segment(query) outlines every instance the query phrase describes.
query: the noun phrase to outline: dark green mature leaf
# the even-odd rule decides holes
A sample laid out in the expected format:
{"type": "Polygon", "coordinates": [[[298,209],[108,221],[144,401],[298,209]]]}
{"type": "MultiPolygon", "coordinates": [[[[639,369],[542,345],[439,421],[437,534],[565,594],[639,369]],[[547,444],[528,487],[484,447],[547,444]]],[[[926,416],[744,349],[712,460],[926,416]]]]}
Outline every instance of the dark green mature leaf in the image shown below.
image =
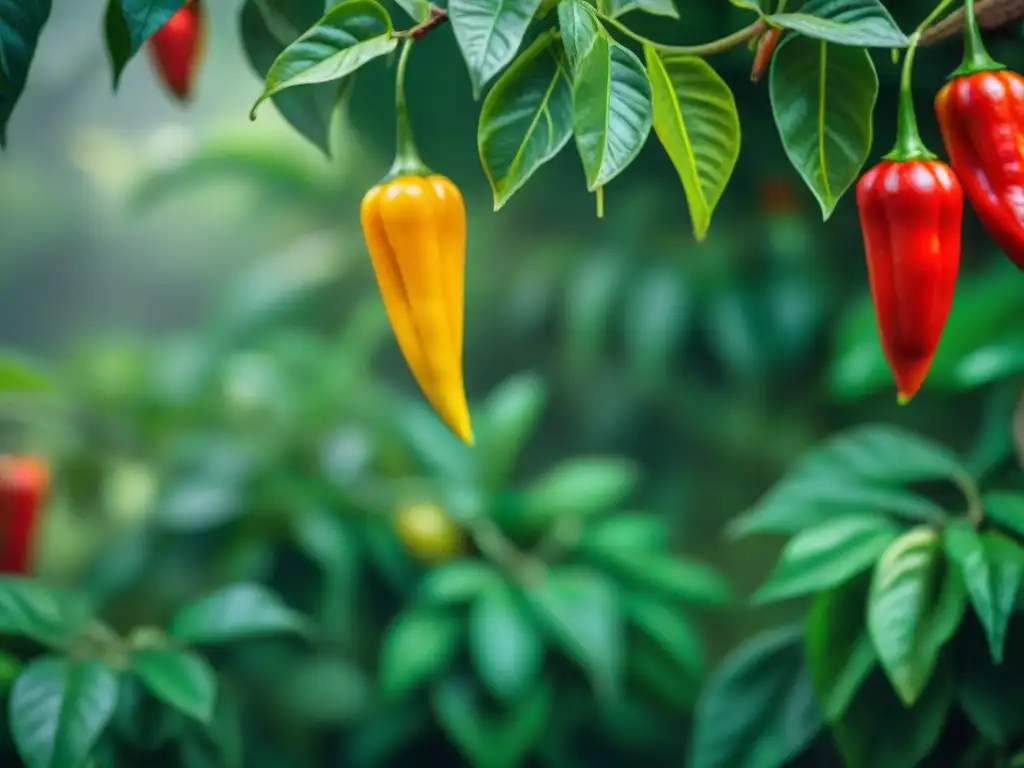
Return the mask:
{"type": "Polygon", "coordinates": [[[883,766],[917,766],[934,748],[944,729],[953,698],[954,690],[952,669],[943,663],[936,671],[924,692],[913,707],[908,708],[897,698],[884,674],[880,671],[871,674],[860,689],[841,720],[833,724],[832,729],[846,768],[879,768],[883,766]]]}
{"type": "Polygon", "coordinates": [[[1009,651],[1003,663],[994,663],[988,649],[989,641],[986,633],[977,621],[966,620],[963,630],[957,634],[960,664],[957,670],[956,689],[957,702],[979,733],[990,742],[1004,747],[1024,735],[1024,654],[1020,653],[1023,626],[1019,615],[1011,619],[1007,645],[1009,651]]]}
{"type": "Polygon", "coordinates": [[[547,400],[545,388],[539,376],[522,374],[506,380],[491,392],[484,404],[482,415],[476,418],[477,428],[477,449],[483,456],[483,463],[487,480],[492,488],[499,489],[504,485],[528,442],[536,430],[547,400]]]}
{"type": "Polygon", "coordinates": [[[625,653],[625,636],[620,595],[612,583],[596,572],[572,566],[549,570],[545,580],[530,590],[528,596],[538,615],[564,649],[589,675],[598,691],[607,695],[617,691],[621,682],[625,653]]]}
{"type": "Polygon", "coordinates": [[[1024,536],[1024,495],[1018,493],[1004,492],[993,492],[982,495],[982,504],[986,517],[1013,533],[1024,536]]]}
{"type": "Polygon", "coordinates": [[[9,719],[11,732],[19,754],[28,768],[76,768],[83,766],[114,714],[117,705],[118,683],[113,673],[98,660],[73,661],[65,658],[41,657],[29,663],[13,684],[9,704],[9,719]]]}
{"type": "Polygon", "coordinates": [[[601,562],[639,588],[653,594],[659,594],[665,598],[699,605],[720,606],[733,601],[733,592],[728,583],[713,569],[701,563],[667,554],[653,554],[641,555],[629,550],[603,551],[599,553],[601,562]]]}
{"type": "Polygon", "coordinates": [[[842,195],[856,179],[870,152],[873,135],[873,111],[878,91],[877,75],[869,53],[862,48],[840,46],[800,36],[790,36],[782,42],[772,59],[769,87],[774,118],[788,158],[816,197],[825,220],[829,218],[842,195]]]}
{"type": "Polygon", "coordinates": [[[701,681],[706,670],[707,661],[702,638],[691,620],[671,604],[646,595],[633,593],[626,595],[625,602],[627,613],[631,622],[646,635],[694,682],[701,681]]]}
{"type": "Polygon", "coordinates": [[[802,531],[792,538],[785,547],[778,563],[766,582],[752,597],[755,604],[801,596],[837,587],[871,567],[900,532],[901,528],[887,518],[871,514],[853,514],[833,518],[802,531]]]}
{"type": "Polygon", "coordinates": [[[131,56],[135,54],[150,37],[157,31],[184,5],[186,0],[121,0],[121,10],[128,31],[131,48],[131,56]]]}
{"type": "Polygon", "coordinates": [[[523,493],[520,500],[523,518],[534,524],[543,527],[567,517],[581,517],[611,510],[624,501],[632,492],[638,481],[636,468],[631,462],[621,459],[591,458],[580,458],[566,461],[558,465],[527,488],[523,493]]]}
{"type": "Polygon", "coordinates": [[[418,686],[432,679],[448,666],[459,649],[462,637],[464,622],[460,617],[446,613],[416,611],[403,614],[396,619],[387,630],[380,648],[379,669],[380,685],[385,697],[400,698],[418,686]]]}
{"type": "Polygon", "coordinates": [[[500,700],[515,701],[535,684],[544,661],[544,644],[533,617],[522,601],[521,597],[507,582],[499,581],[476,597],[469,616],[468,634],[470,654],[482,682],[500,700]]]}
{"type": "MultiPolygon", "coordinates": [[[[298,38],[303,32],[314,25],[324,12],[324,0],[245,0],[240,11],[239,26],[243,49],[250,66],[261,79],[265,80],[272,66],[288,45],[298,38]],[[268,19],[268,11],[273,12],[273,24],[268,19]]],[[[330,82],[304,86],[279,92],[270,98],[281,116],[303,136],[329,156],[331,127],[336,108],[348,80],[343,80],[341,84],[330,82]]]]}
{"type": "Polygon", "coordinates": [[[1007,628],[1024,575],[1024,550],[1012,540],[996,532],[977,533],[965,520],[954,520],[943,531],[943,544],[949,560],[959,567],[972,605],[986,633],[992,658],[997,664],[1002,662],[1007,628]]]}
{"type": "Polygon", "coordinates": [[[288,607],[275,595],[259,584],[240,583],[223,588],[185,607],[175,616],[170,625],[169,634],[180,641],[199,644],[216,644],[260,636],[294,633],[303,634],[309,631],[308,620],[288,607]]]}
{"type": "Polygon", "coordinates": [[[691,768],[780,768],[803,750],[820,731],[822,722],[803,655],[801,627],[794,627],[760,634],[731,653],[712,676],[697,703],[690,761],[691,768]]]}
{"type": "Polygon", "coordinates": [[[706,238],[714,209],[724,192],[739,157],[741,142],[740,123],[734,96],[728,85],[702,57],[660,54],[652,45],[645,45],[644,51],[652,89],[654,130],[669,156],[679,176],[684,189],[697,242],[706,238]]]}
{"type": "Polygon", "coordinates": [[[49,586],[37,580],[19,576],[0,576],[0,635],[27,637],[46,645],[62,647],[84,628],[89,618],[88,606],[82,597],[62,588],[49,586]]]}
{"type": "Polygon", "coordinates": [[[26,84],[40,34],[50,16],[52,0],[0,0],[0,147],[7,147],[7,125],[26,84]]]}
{"type": "Polygon", "coordinates": [[[581,0],[565,0],[557,5],[557,9],[561,36],[570,72],[574,78],[585,56],[589,54],[603,33],[603,28],[593,8],[581,0]]]}
{"type": "Polygon", "coordinates": [[[56,385],[49,374],[40,363],[31,359],[20,353],[7,350],[0,350],[0,392],[9,393],[53,393],[56,389],[56,385]]]}
{"type": "Polygon", "coordinates": [[[288,88],[337,81],[351,74],[368,62],[393,51],[399,42],[392,35],[392,26],[389,14],[376,0],[346,0],[328,11],[318,22],[282,51],[267,73],[264,91],[253,105],[250,116],[254,118],[257,108],[263,101],[288,88]]]}
{"type": "Polygon", "coordinates": [[[572,76],[573,110],[573,125],[577,146],[584,167],[588,191],[594,191],[610,182],[636,158],[645,143],[652,126],[652,96],[651,85],[642,63],[630,50],[612,40],[602,32],[579,62],[572,76]]]}
{"type": "Polygon", "coordinates": [[[877,665],[877,657],[865,626],[865,610],[870,577],[862,577],[816,596],[808,613],[806,624],[806,654],[816,695],[821,704],[825,720],[832,723],[841,719],[863,682],[877,665]]]}
{"type": "Polygon", "coordinates": [[[499,210],[539,168],[558,154],[572,136],[572,93],[570,81],[558,60],[558,48],[553,30],[540,35],[499,78],[484,100],[478,125],[477,142],[480,159],[494,195],[494,211],[499,210]]]}
{"type": "Polygon", "coordinates": [[[939,533],[928,527],[922,526],[909,531],[893,542],[876,565],[868,600],[867,625],[880,662],[901,700],[908,706],[913,706],[930,680],[942,647],[957,630],[966,605],[966,594],[961,576],[955,569],[942,568],[942,543],[939,533]]]}
{"type": "Polygon", "coordinates": [[[479,98],[480,90],[512,60],[519,48],[530,22],[540,6],[540,0],[449,0],[447,8],[454,33],[469,72],[474,98],[479,98]]]}
{"type": "Polygon", "coordinates": [[[862,485],[858,481],[848,482],[845,477],[825,475],[819,478],[797,476],[783,480],[752,508],[729,523],[729,534],[738,537],[761,533],[797,534],[805,528],[836,516],[867,511],[885,513],[914,522],[942,523],[947,517],[946,511],[925,497],[900,489],[862,485]]]}
{"type": "Polygon", "coordinates": [[[903,48],[908,46],[909,42],[880,0],[809,0],[798,12],[769,14],[765,19],[772,25],[795,31],[801,35],[847,46],[890,48],[903,48]]]}
{"type": "Polygon", "coordinates": [[[475,691],[464,678],[453,677],[442,682],[437,688],[432,699],[433,709],[439,723],[451,741],[472,765],[513,768],[524,764],[528,755],[544,733],[552,716],[553,700],[550,686],[545,680],[535,686],[515,705],[496,716],[483,714],[475,691]]]}
{"type": "Polygon", "coordinates": [[[205,724],[209,724],[212,720],[217,697],[217,683],[216,674],[209,664],[199,655],[189,651],[165,649],[138,650],[132,654],[132,668],[153,695],[175,709],[205,724]]]}
{"type": "Polygon", "coordinates": [[[614,18],[633,11],[640,11],[648,14],[678,19],[679,14],[673,0],[609,0],[609,14],[614,18]]]}

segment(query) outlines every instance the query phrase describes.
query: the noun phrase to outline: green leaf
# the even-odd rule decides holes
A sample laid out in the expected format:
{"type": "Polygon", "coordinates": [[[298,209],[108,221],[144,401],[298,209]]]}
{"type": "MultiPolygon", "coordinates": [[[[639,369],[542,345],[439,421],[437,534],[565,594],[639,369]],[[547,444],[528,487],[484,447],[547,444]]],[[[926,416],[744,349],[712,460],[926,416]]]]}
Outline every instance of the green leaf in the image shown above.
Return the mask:
{"type": "Polygon", "coordinates": [[[868,601],[867,626],[882,666],[903,703],[910,707],[916,702],[932,676],[941,648],[957,629],[967,600],[959,573],[942,567],[941,539],[936,530],[923,526],[907,532],[889,546],[875,568],[868,601]]]}
{"type": "Polygon", "coordinates": [[[217,681],[215,672],[201,655],[188,651],[161,649],[135,651],[132,655],[132,668],[152,694],[171,707],[205,724],[209,724],[212,720],[217,696],[217,681]]]}
{"type": "Polygon", "coordinates": [[[858,485],[859,480],[848,481],[843,477],[826,473],[820,478],[795,476],[783,480],[752,508],[729,523],[728,529],[730,536],[739,537],[762,533],[797,534],[805,528],[836,516],[867,511],[886,513],[914,522],[942,523],[948,514],[931,500],[902,489],[858,485]]]}
{"type": "Polygon", "coordinates": [[[62,588],[49,586],[35,579],[18,576],[0,576],[0,635],[28,637],[44,645],[63,647],[84,628],[89,618],[89,611],[83,598],[62,588]]]}
{"type": "Polygon", "coordinates": [[[447,8],[454,33],[469,72],[474,99],[479,98],[480,90],[514,58],[532,19],[540,6],[540,0],[449,0],[447,8]]]}
{"type": "Polygon", "coordinates": [[[706,565],[666,554],[650,554],[638,556],[635,552],[624,550],[601,552],[601,561],[634,585],[653,594],[659,594],[666,598],[696,605],[720,606],[733,601],[733,593],[728,583],[715,571],[706,565]]]}
{"type": "Polygon", "coordinates": [[[780,44],[771,62],[769,89],[774,117],[787,156],[817,199],[825,221],[829,218],[843,194],[857,178],[870,152],[873,135],[873,113],[878,91],[877,75],[869,53],[864,49],[830,44],[799,36],[790,36],[780,44]]]}
{"type": "MultiPolygon", "coordinates": [[[[669,374],[674,353],[684,339],[694,312],[694,298],[678,262],[655,265],[641,274],[629,292],[622,318],[624,340],[632,371],[642,382],[653,389],[664,384],[669,374]]],[[[657,85],[655,84],[655,114],[657,114],[657,85]]]]}
{"type": "Polygon", "coordinates": [[[600,22],[593,8],[581,0],[563,0],[557,5],[560,33],[563,42],[566,59],[573,77],[578,73],[582,60],[593,48],[597,41],[604,33],[600,22]]]}
{"type": "Polygon", "coordinates": [[[610,182],[636,158],[645,143],[652,124],[651,85],[641,62],[630,50],[613,41],[602,32],[580,58],[572,78],[573,108],[573,129],[586,177],[588,190],[592,192],[610,182]]]}
{"type": "Polygon", "coordinates": [[[7,129],[10,118],[25,87],[40,35],[50,16],[52,0],[0,0],[0,88],[0,147],[5,148],[7,143],[7,129]]]}
{"type": "Polygon", "coordinates": [[[520,501],[524,516],[533,523],[547,525],[563,518],[593,515],[613,509],[627,498],[636,486],[638,480],[635,465],[623,459],[583,458],[563,462],[532,484],[523,492],[520,501]]]}
{"type": "Polygon", "coordinates": [[[673,0],[609,0],[609,14],[613,19],[633,11],[640,11],[648,14],[678,19],[679,14],[673,0]]]}
{"type": "Polygon", "coordinates": [[[487,478],[491,487],[498,489],[506,482],[528,441],[535,433],[547,400],[545,389],[540,377],[524,374],[507,379],[490,394],[484,404],[482,418],[477,418],[477,449],[482,455],[487,478]]]}
{"type": "Polygon", "coordinates": [[[669,156],[683,184],[697,242],[704,241],[710,226],[712,214],[726,187],[739,157],[741,142],[741,130],[735,99],[729,86],[705,60],[701,57],[659,54],[652,45],[645,45],[644,49],[653,97],[653,128],[669,156]]]}
{"type": "Polygon", "coordinates": [[[112,74],[112,87],[115,92],[119,86],[120,79],[127,64],[134,52],[131,46],[131,35],[121,7],[121,0],[107,0],[107,6],[104,19],[104,38],[107,52],[110,59],[112,74]]]}
{"type": "Polygon", "coordinates": [[[890,48],[906,48],[910,42],[879,0],[809,0],[798,12],[770,14],[764,18],[771,25],[792,30],[801,35],[847,46],[890,48]]]}
{"type": "Polygon", "coordinates": [[[264,90],[252,107],[250,118],[254,118],[257,108],[263,101],[288,88],[340,80],[354,72],[368,62],[393,51],[399,42],[392,35],[392,24],[387,11],[375,0],[346,0],[328,11],[316,24],[283,50],[268,71],[264,90]]]}
{"type": "Polygon", "coordinates": [[[803,656],[801,628],[795,627],[763,633],[750,640],[729,655],[712,676],[698,701],[694,716],[694,729],[690,758],[691,768],[747,768],[785,765],[808,745],[820,731],[822,723],[803,656]]]}
{"type": "Polygon", "coordinates": [[[9,724],[18,753],[28,768],[77,768],[84,765],[113,716],[117,705],[118,683],[113,673],[98,660],[73,661],[65,658],[41,657],[28,664],[13,685],[9,702],[9,724]]]}
{"type": "Polygon", "coordinates": [[[835,589],[819,593],[815,598],[808,613],[806,624],[806,654],[816,695],[821,703],[825,720],[830,723],[840,720],[853,700],[861,686],[877,665],[877,656],[864,624],[867,594],[870,578],[864,577],[847,583],[835,589]]]}
{"type": "Polygon", "coordinates": [[[390,698],[400,698],[418,686],[434,678],[450,664],[459,648],[463,630],[463,622],[460,618],[447,614],[429,612],[408,612],[401,615],[388,627],[380,647],[379,670],[380,684],[383,694],[390,698]]]}
{"type": "MultiPolygon", "coordinates": [[[[0,392],[9,393],[51,393],[55,391],[56,387],[49,374],[39,362],[32,360],[20,353],[6,350],[0,350],[0,392]]],[[[2,43],[2,28],[0,28],[0,43],[2,43]]]]}
{"type": "Polygon", "coordinates": [[[1011,532],[1024,537],[1024,495],[1008,492],[991,492],[983,495],[982,504],[986,517],[1011,532]]]}
{"type": "Polygon", "coordinates": [[[427,0],[395,0],[396,4],[412,18],[417,24],[426,21],[430,15],[430,2],[427,0]]]}
{"type": "Polygon", "coordinates": [[[292,633],[305,634],[309,629],[307,619],[286,606],[276,595],[257,584],[241,583],[223,588],[185,607],[175,616],[170,625],[169,634],[182,642],[201,644],[216,644],[261,636],[292,633]]]}
{"type": "Polygon", "coordinates": [[[959,567],[972,605],[986,633],[992,658],[997,664],[1002,662],[1007,628],[1024,575],[1024,550],[1007,537],[995,532],[977,533],[965,520],[955,520],[948,525],[943,534],[943,544],[949,560],[959,567]]]}
{"type": "Polygon", "coordinates": [[[499,210],[532,176],[539,168],[557,155],[572,137],[572,92],[569,79],[559,63],[554,30],[540,35],[512,64],[495,83],[483,102],[478,125],[477,142],[480,159],[494,196],[494,211],[499,210]]]}
{"type": "Polygon", "coordinates": [[[418,588],[417,596],[422,602],[440,605],[445,605],[470,602],[502,579],[499,573],[488,561],[473,559],[461,559],[447,562],[436,567],[424,576],[418,588]]]}
{"type": "MultiPolygon", "coordinates": [[[[302,32],[313,26],[324,12],[324,0],[278,0],[272,3],[267,0],[245,0],[240,12],[239,25],[243,50],[250,66],[261,80],[266,80],[272,66],[288,45],[298,38],[302,32]],[[273,24],[268,18],[268,9],[273,10],[273,24]]],[[[290,125],[329,157],[332,121],[340,98],[349,79],[341,83],[329,82],[284,90],[271,97],[276,109],[290,125]]]]}
{"type": "Polygon", "coordinates": [[[628,552],[640,557],[649,550],[662,550],[666,548],[670,539],[668,524],[664,517],[656,514],[640,513],[625,513],[598,519],[587,525],[577,544],[577,550],[585,554],[591,554],[599,556],[603,553],[628,552]]]}
{"type": "Polygon", "coordinates": [[[690,620],[675,607],[656,598],[640,594],[629,594],[626,598],[626,608],[630,621],[661,648],[670,659],[691,679],[696,682],[701,680],[706,670],[707,662],[703,642],[699,632],[690,620]]]}
{"type": "Polygon", "coordinates": [[[156,32],[184,5],[186,0],[121,0],[121,11],[128,30],[131,49],[131,56],[135,54],[150,37],[156,32]]]}
{"type": "Polygon", "coordinates": [[[904,429],[885,424],[869,424],[846,430],[829,439],[809,453],[797,463],[793,474],[822,477],[826,476],[855,478],[861,481],[883,483],[909,483],[943,479],[948,480],[961,476],[964,471],[957,456],[946,448],[904,429]]]}
{"type": "Polygon", "coordinates": [[[843,759],[842,764],[845,768],[880,768],[884,766],[917,766],[932,752],[945,728],[954,693],[952,669],[948,665],[941,664],[915,705],[909,709],[897,698],[883,673],[879,671],[869,675],[841,720],[833,724],[832,731],[843,759]]]}
{"type": "Polygon", "coordinates": [[[483,702],[478,702],[476,692],[464,678],[452,677],[439,684],[432,698],[434,714],[443,731],[471,765],[498,768],[513,768],[525,764],[529,753],[548,728],[553,712],[553,698],[550,686],[545,680],[534,686],[516,705],[495,717],[482,714],[483,702]]]}
{"type": "Polygon", "coordinates": [[[596,572],[572,566],[548,571],[546,579],[529,591],[528,596],[539,616],[568,654],[588,673],[599,693],[610,695],[619,689],[625,657],[624,626],[619,595],[614,585],[596,572]]]}
{"type": "Polygon", "coordinates": [[[1019,615],[1012,618],[1009,629],[1007,646],[1010,651],[1002,663],[994,663],[987,647],[989,643],[988,636],[978,622],[971,620],[965,621],[963,630],[958,634],[959,665],[956,680],[956,697],[960,707],[977,730],[988,742],[1002,746],[1011,744],[1024,734],[1024,654],[1020,653],[1023,626],[1019,615]]]}
{"type": "Polygon", "coordinates": [[[763,603],[805,595],[837,587],[873,566],[878,559],[900,532],[900,527],[882,516],[868,514],[850,515],[833,518],[802,531],[788,542],[775,568],[764,585],[754,594],[754,603],[763,603]]]}
{"type": "Polygon", "coordinates": [[[515,701],[536,683],[544,660],[544,643],[534,624],[533,618],[521,601],[520,596],[504,581],[496,583],[476,597],[469,616],[468,633],[470,655],[482,681],[495,696],[504,701],[515,701]]]}

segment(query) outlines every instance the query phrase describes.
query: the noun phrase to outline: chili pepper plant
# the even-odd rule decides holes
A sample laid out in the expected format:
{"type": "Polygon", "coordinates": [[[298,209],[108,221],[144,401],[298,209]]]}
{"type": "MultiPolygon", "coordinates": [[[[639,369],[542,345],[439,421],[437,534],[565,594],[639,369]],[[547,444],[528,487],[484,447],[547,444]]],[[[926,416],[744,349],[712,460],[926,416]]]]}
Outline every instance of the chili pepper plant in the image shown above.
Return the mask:
{"type": "MultiPolygon", "coordinates": [[[[192,333],[166,339],[107,339],[47,365],[13,353],[0,359],[0,386],[25,412],[5,434],[0,473],[0,763],[40,768],[91,766],[624,766],[1006,766],[1024,764],[1024,490],[1020,393],[1024,232],[1024,84],[989,53],[981,32],[1020,20],[1024,4],[1011,0],[895,4],[872,0],[730,0],[731,31],[709,42],[663,43],[654,31],[687,24],[686,1],[422,0],[244,0],[238,18],[242,47],[258,78],[250,118],[273,109],[327,157],[333,153],[331,124],[362,77],[383,71],[394,80],[395,156],[355,194],[324,172],[293,178],[288,198],[328,230],[345,204],[363,231],[348,242],[376,290],[358,300],[341,270],[291,284],[285,268],[246,280],[192,333]],[[475,248],[464,193],[415,138],[431,96],[405,88],[420,56],[446,41],[460,52],[466,69],[436,76],[461,80],[479,104],[476,149],[496,220],[565,153],[576,153],[596,219],[645,218],[642,197],[625,203],[615,190],[649,144],[679,177],[672,231],[682,230],[696,253],[711,246],[717,224],[754,228],[719,207],[744,154],[756,151],[722,61],[737,56],[770,109],[784,153],[818,205],[825,230],[844,197],[857,206],[867,298],[829,327],[826,297],[802,309],[788,343],[777,342],[789,302],[772,275],[753,274],[737,289],[717,260],[647,257],[641,270],[612,255],[583,270],[581,253],[543,259],[553,273],[539,309],[519,326],[466,307],[505,307],[535,253],[492,264],[475,248]],[[730,555],[769,534],[784,537],[775,565],[747,602],[700,548],[676,540],[667,493],[678,458],[634,450],[669,478],[656,484],[622,451],[564,452],[568,430],[589,446],[624,448],[631,433],[597,383],[609,365],[607,320],[621,321],[627,363],[620,398],[648,409],[643,431],[714,433],[690,444],[738,462],[771,460],[772,486],[720,532],[730,555]],[[545,374],[502,371],[467,394],[474,359],[524,355],[523,336],[548,334],[551,308],[565,306],[555,361],[521,361],[545,374]],[[757,360],[679,319],[693,285],[712,296],[694,315],[709,324],[736,316],[735,290],[753,293],[760,311],[741,324],[757,360]],[[773,440],[781,404],[803,406],[814,374],[827,376],[829,429],[809,428],[797,447],[773,440]],[[932,114],[915,106],[914,84],[930,54],[962,45],[963,61],[930,99],[946,158],[920,136],[932,114]],[[974,394],[973,439],[956,441],[921,408],[951,392],[974,394]],[[874,163],[879,96],[881,67],[897,72],[895,144],[874,163]],[[975,217],[1001,255],[976,273],[961,267],[964,218],[975,217]],[[784,605],[720,659],[708,650],[722,630],[775,603],[784,605]],[[419,392],[389,386],[378,369],[381,349],[398,352],[419,392]],[[863,420],[860,404],[896,384],[888,422],[863,420]],[[699,354],[718,360],[707,378],[680,373],[699,354]],[[811,349],[831,341],[828,369],[814,369],[811,349]],[[465,282],[476,259],[491,276],[465,282]],[[543,424],[562,439],[537,440],[543,424]]],[[[115,88],[144,47],[156,78],[182,106],[202,99],[209,0],[109,0],[102,26],[115,88]]],[[[0,139],[26,87],[41,34],[55,10],[48,0],[12,0],[0,8],[0,139]]],[[[773,212],[793,207],[791,184],[772,178],[761,193],[773,212]]],[[[810,248],[787,275],[814,283],[810,248]]],[[[728,492],[718,475],[701,487],[728,492]]]]}

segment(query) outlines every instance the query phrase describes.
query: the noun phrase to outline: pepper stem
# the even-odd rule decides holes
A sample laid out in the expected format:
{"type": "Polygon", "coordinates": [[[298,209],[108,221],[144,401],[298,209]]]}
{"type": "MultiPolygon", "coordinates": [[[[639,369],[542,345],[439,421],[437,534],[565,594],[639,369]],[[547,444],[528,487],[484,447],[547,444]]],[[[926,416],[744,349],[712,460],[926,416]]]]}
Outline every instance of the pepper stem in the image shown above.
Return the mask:
{"type": "Polygon", "coordinates": [[[405,95],[405,80],[408,58],[415,39],[409,37],[404,41],[397,68],[395,97],[396,117],[396,153],[394,161],[385,179],[390,180],[401,176],[414,175],[426,176],[432,172],[423,162],[418,151],[413,133],[405,95]]]}
{"type": "Polygon", "coordinates": [[[965,24],[964,29],[964,56],[959,66],[951,73],[950,78],[971,74],[983,71],[992,71],[1004,69],[1004,65],[994,60],[987,51],[982,38],[974,9],[974,0],[965,0],[964,9],[965,24]]]}

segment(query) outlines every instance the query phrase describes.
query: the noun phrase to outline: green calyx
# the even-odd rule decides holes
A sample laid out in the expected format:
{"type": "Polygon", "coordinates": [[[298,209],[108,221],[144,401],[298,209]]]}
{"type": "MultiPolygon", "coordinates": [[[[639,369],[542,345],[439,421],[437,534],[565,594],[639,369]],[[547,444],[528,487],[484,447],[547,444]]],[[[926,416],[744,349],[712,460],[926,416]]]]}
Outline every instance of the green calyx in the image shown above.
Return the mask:
{"type": "Polygon", "coordinates": [[[964,31],[964,56],[959,66],[950,74],[949,79],[981,72],[1003,70],[1006,66],[992,59],[983,42],[975,13],[973,0],[965,0],[964,9],[965,22],[964,31]]]}
{"type": "Polygon", "coordinates": [[[414,40],[408,37],[404,42],[396,73],[396,153],[394,161],[389,171],[382,181],[387,182],[403,176],[427,176],[433,172],[421,159],[414,137],[405,96],[405,79],[407,63],[414,40]]]}

